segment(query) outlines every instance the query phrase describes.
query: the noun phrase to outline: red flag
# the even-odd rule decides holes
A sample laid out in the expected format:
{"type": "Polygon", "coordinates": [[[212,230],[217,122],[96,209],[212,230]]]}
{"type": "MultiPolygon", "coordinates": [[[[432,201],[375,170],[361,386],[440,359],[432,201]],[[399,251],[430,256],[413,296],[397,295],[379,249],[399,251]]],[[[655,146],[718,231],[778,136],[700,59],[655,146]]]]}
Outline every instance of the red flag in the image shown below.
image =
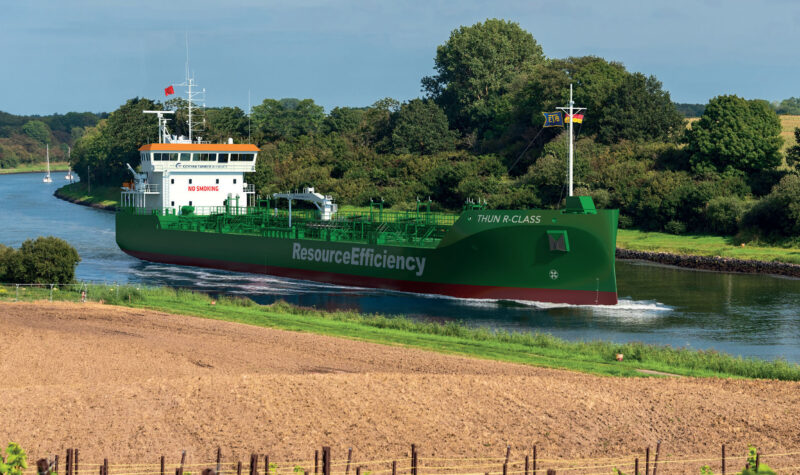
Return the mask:
{"type": "Polygon", "coordinates": [[[170,87],[165,88],[165,96],[170,96],[168,95],[174,94],[174,89],[172,85],[168,86],[170,87]]]}

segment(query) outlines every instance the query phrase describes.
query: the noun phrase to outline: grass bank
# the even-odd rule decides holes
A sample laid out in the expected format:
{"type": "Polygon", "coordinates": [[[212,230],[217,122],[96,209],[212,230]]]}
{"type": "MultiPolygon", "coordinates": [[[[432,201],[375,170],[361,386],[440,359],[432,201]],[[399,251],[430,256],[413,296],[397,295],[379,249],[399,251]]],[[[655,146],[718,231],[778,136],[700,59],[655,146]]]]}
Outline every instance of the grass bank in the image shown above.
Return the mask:
{"type": "MultiPolygon", "coordinates": [[[[46,172],[46,163],[28,163],[12,168],[0,168],[0,175],[5,174],[23,173],[46,172]]],[[[51,162],[50,167],[52,172],[64,172],[68,170],[69,166],[68,162],[51,162]]]]}
{"type": "Polygon", "coordinates": [[[618,233],[617,244],[619,248],[641,251],[663,252],[675,254],[734,258],[739,259],[800,264],[800,248],[789,244],[785,246],[766,245],[750,242],[743,246],[730,237],[696,234],[675,235],[657,232],[648,232],[630,229],[620,229],[618,233]]]}
{"type": "Polygon", "coordinates": [[[78,204],[108,208],[113,208],[118,205],[121,191],[119,186],[92,186],[91,195],[86,184],[82,182],[77,182],[63,186],[56,191],[56,196],[78,204]]]}
{"type": "MultiPolygon", "coordinates": [[[[91,300],[112,304],[293,331],[306,332],[384,344],[412,347],[444,353],[614,376],[647,376],[637,370],[642,369],[688,376],[800,380],[800,365],[779,361],[769,361],[736,357],[713,351],[698,351],[637,343],[619,344],[601,341],[571,342],[542,333],[493,331],[471,328],[456,322],[444,324],[420,322],[397,316],[369,315],[347,311],[329,312],[293,306],[282,302],[266,306],[259,305],[248,299],[221,297],[212,305],[212,298],[205,294],[167,288],[138,288],[130,286],[99,286],[88,287],[87,297],[91,300]],[[625,355],[623,363],[614,361],[617,352],[625,355]]],[[[49,299],[50,288],[29,288],[18,292],[20,300],[49,299]]],[[[52,292],[54,300],[79,301],[79,287],[66,287],[52,292]]],[[[0,300],[10,301],[17,297],[15,286],[0,287],[0,300]]]]}

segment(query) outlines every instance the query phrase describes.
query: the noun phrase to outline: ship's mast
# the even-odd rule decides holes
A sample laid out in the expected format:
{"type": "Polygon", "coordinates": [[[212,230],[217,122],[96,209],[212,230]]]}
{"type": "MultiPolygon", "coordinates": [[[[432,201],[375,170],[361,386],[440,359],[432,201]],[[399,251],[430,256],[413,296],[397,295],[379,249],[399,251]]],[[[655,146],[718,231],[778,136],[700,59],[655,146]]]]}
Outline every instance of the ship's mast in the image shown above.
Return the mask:
{"type": "Polygon", "coordinates": [[[194,79],[193,75],[190,71],[189,62],[189,50],[188,35],[187,33],[186,42],[185,81],[177,86],[187,87],[188,114],[189,143],[193,142],[194,129],[193,116],[194,102],[196,99],[202,101],[203,105],[205,104],[205,89],[198,91],[192,89],[198,86],[197,85],[194,79]]]}
{"type": "Polygon", "coordinates": [[[573,196],[573,133],[574,115],[587,109],[583,107],[575,107],[573,99],[573,87],[570,83],[570,95],[568,107],[559,107],[557,108],[568,113],[569,120],[569,192],[569,196],[573,196]]]}

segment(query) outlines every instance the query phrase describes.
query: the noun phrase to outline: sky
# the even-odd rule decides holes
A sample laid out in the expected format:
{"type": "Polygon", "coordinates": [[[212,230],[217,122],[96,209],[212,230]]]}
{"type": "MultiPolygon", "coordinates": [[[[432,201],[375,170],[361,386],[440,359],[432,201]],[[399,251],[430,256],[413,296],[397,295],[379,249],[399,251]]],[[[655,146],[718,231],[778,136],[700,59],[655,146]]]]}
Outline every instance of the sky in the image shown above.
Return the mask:
{"type": "Polygon", "coordinates": [[[800,1],[681,0],[519,0],[304,0],[284,1],[262,0],[157,0],[0,0],[0,110],[16,114],[47,114],[74,111],[110,112],[132,97],[164,98],[164,87],[184,82],[187,35],[190,63],[196,82],[207,90],[207,105],[248,107],[268,98],[311,98],[328,111],[337,106],[367,106],[384,97],[406,100],[421,96],[420,78],[433,74],[435,48],[448,40],[451,30],[495,17],[516,22],[533,35],[548,57],[595,55],[623,63],[629,69],[658,77],[675,102],[704,103],[716,95],[731,94],[773,101],[800,95],[800,49],[800,1]]]}

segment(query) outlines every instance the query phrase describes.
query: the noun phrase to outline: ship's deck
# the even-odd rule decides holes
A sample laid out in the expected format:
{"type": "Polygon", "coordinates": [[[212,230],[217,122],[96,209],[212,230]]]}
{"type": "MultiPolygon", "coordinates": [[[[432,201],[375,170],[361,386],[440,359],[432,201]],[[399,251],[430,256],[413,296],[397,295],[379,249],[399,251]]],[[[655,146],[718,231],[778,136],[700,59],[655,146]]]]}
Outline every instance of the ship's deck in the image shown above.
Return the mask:
{"type": "Polygon", "coordinates": [[[315,210],[293,210],[290,215],[288,210],[257,207],[217,207],[196,209],[194,213],[186,215],[176,214],[174,209],[149,210],[128,207],[117,210],[122,213],[157,216],[162,229],[201,232],[238,234],[287,239],[300,239],[321,241],[374,244],[428,248],[435,248],[459,216],[450,214],[421,211],[396,212],[376,210],[360,212],[337,212],[331,220],[322,221],[315,210]]]}

